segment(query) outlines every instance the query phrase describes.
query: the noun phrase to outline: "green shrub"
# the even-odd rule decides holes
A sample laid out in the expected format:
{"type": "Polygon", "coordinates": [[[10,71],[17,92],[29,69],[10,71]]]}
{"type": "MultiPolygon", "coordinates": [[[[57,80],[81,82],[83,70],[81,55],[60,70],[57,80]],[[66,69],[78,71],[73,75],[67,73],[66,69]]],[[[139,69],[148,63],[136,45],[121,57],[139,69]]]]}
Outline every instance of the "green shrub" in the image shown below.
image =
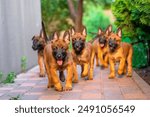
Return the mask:
{"type": "Polygon", "coordinates": [[[45,23],[45,26],[46,30],[48,33],[49,34],[55,31],[58,31],[66,29],[70,27],[70,25],[67,19],[70,17],[69,11],[67,3],[67,0],[41,0],[42,17],[42,19],[45,23]]]}
{"type": "Polygon", "coordinates": [[[6,80],[3,81],[3,83],[14,83],[14,79],[16,78],[16,73],[15,72],[11,72],[7,75],[6,80]]]}
{"type": "Polygon", "coordinates": [[[95,7],[97,6],[93,6],[89,4],[86,9],[86,13],[84,15],[83,22],[86,27],[88,32],[87,41],[92,39],[95,35],[93,35],[89,32],[95,32],[97,33],[99,27],[104,30],[106,29],[106,28],[110,23],[110,21],[108,17],[106,16],[105,15],[101,7],[99,6],[95,7]]]}
{"type": "Polygon", "coordinates": [[[16,95],[18,96],[9,97],[11,98],[8,100],[19,100],[20,99],[20,95],[16,95]]]}
{"type": "Polygon", "coordinates": [[[147,52],[149,47],[150,49],[150,32],[149,34],[150,28],[150,0],[115,0],[115,1],[112,5],[112,9],[113,13],[116,18],[115,24],[119,27],[122,27],[123,33],[123,41],[129,41],[129,39],[130,37],[130,42],[134,42],[142,40],[144,40],[144,43],[140,43],[133,46],[134,47],[133,60],[133,66],[136,67],[142,67],[148,65],[148,57],[147,52]],[[125,39],[127,39],[128,37],[128,40],[125,39]]]}
{"type": "Polygon", "coordinates": [[[22,72],[25,72],[26,70],[27,64],[27,60],[26,56],[22,56],[21,59],[21,68],[22,72]]]}
{"type": "Polygon", "coordinates": [[[3,74],[0,70],[0,81],[3,77],[3,74]]]}

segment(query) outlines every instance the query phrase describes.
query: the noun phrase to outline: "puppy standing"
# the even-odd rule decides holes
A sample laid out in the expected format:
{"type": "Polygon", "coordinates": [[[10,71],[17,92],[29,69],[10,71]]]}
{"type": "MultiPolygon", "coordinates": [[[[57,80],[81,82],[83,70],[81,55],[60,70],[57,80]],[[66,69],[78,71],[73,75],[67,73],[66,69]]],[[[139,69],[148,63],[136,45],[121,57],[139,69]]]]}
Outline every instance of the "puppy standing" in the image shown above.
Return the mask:
{"type": "Polygon", "coordinates": [[[63,90],[67,90],[67,91],[72,89],[72,85],[73,71],[74,73],[73,66],[73,60],[70,52],[69,51],[69,47],[70,37],[68,32],[65,32],[65,33],[63,37],[64,38],[60,38],[56,32],[55,31],[53,38],[53,39],[49,44],[48,43],[44,49],[44,57],[45,65],[47,70],[48,78],[48,88],[54,85],[55,89],[58,91],[62,91],[63,89],[63,88],[59,80],[59,78],[57,74],[57,70],[60,71],[68,70],[67,71],[67,76],[66,80],[65,89],[63,90]]]}
{"type": "MultiPolygon", "coordinates": [[[[75,70],[77,70],[76,66],[79,65],[81,65],[82,72],[81,73],[81,77],[85,77],[88,76],[88,79],[91,80],[93,79],[93,68],[91,66],[91,62],[90,64],[91,58],[92,49],[92,45],[91,43],[87,43],[85,42],[86,40],[86,34],[87,36],[86,28],[83,29],[82,33],[76,32],[75,32],[74,28],[71,29],[72,47],[73,47],[72,50],[72,55],[73,57],[75,70]]],[[[78,82],[78,79],[74,79],[74,82],[78,82]]],[[[76,73],[75,75],[77,75],[76,73]]],[[[77,71],[76,72],[77,74],[77,71]]]]}
{"type": "Polygon", "coordinates": [[[127,68],[127,76],[130,77],[132,76],[132,56],[133,52],[132,45],[128,43],[122,42],[121,43],[122,32],[121,28],[118,28],[117,32],[116,34],[112,33],[109,35],[108,39],[109,39],[108,43],[109,51],[109,55],[110,71],[109,78],[114,78],[115,76],[115,62],[119,61],[120,62],[118,70],[118,74],[120,75],[124,73],[125,75],[126,71],[127,68]]]}
{"type": "Polygon", "coordinates": [[[98,33],[96,37],[96,40],[94,40],[93,45],[92,57],[91,62],[92,66],[94,66],[94,58],[96,58],[96,66],[99,66],[99,59],[100,61],[100,66],[104,67],[108,67],[108,46],[107,42],[108,34],[112,32],[112,27],[110,24],[104,33],[101,28],[100,30],[99,28],[98,33]]]}
{"type": "Polygon", "coordinates": [[[32,41],[33,39],[33,45],[32,46],[33,50],[37,51],[35,50],[37,50],[38,56],[38,62],[40,70],[40,72],[39,76],[41,77],[45,77],[44,63],[43,52],[44,48],[46,44],[46,42],[43,30],[41,30],[40,33],[40,35],[37,35],[33,36],[32,41]]]}

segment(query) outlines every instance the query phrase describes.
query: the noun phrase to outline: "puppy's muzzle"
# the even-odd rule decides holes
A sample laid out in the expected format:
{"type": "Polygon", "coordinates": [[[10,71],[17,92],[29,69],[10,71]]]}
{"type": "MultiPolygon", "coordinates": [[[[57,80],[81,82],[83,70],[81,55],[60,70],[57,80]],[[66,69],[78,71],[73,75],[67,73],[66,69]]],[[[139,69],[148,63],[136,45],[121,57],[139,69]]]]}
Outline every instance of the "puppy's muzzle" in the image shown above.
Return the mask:
{"type": "Polygon", "coordinates": [[[102,38],[99,38],[99,41],[100,45],[102,48],[105,47],[106,43],[107,43],[106,39],[102,38]]]}
{"type": "Polygon", "coordinates": [[[113,52],[115,51],[118,45],[117,44],[115,40],[111,40],[110,38],[109,43],[108,41],[110,51],[113,52]]]}
{"type": "Polygon", "coordinates": [[[73,43],[73,47],[75,50],[77,54],[81,53],[81,52],[83,49],[85,45],[85,44],[82,40],[78,40],[73,43]]]}
{"type": "Polygon", "coordinates": [[[55,58],[58,65],[62,65],[65,60],[67,54],[65,50],[61,49],[56,49],[58,50],[54,50],[53,53],[54,58],[55,58]]]}

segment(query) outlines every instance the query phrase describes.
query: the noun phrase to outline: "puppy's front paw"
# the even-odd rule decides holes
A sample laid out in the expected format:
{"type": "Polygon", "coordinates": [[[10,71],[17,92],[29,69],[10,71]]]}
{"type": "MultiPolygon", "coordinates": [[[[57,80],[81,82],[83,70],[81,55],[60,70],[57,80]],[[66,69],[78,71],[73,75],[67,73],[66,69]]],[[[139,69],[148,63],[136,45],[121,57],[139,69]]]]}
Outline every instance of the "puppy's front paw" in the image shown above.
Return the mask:
{"type": "Polygon", "coordinates": [[[85,77],[88,76],[88,73],[82,72],[81,77],[85,77]]]}
{"type": "Polygon", "coordinates": [[[112,74],[109,74],[109,77],[110,79],[115,78],[115,74],[114,73],[110,73],[112,74]]]}
{"type": "Polygon", "coordinates": [[[75,79],[74,78],[73,83],[78,83],[78,81],[79,80],[75,79]]]}
{"type": "Polygon", "coordinates": [[[120,75],[124,74],[123,73],[123,70],[120,70],[119,68],[118,73],[120,75]]]}
{"type": "Polygon", "coordinates": [[[60,92],[63,91],[63,88],[60,83],[59,83],[55,85],[55,90],[60,92]]]}
{"type": "Polygon", "coordinates": [[[71,91],[72,89],[72,87],[70,86],[66,86],[64,89],[64,91],[71,91]]]}
{"type": "Polygon", "coordinates": [[[42,72],[38,75],[41,77],[45,77],[45,73],[42,72]]]}
{"type": "Polygon", "coordinates": [[[127,77],[132,77],[132,73],[128,72],[127,75],[127,77]]]}
{"type": "Polygon", "coordinates": [[[93,71],[91,71],[88,76],[88,80],[93,80],[93,71]]]}
{"type": "Polygon", "coordinates": [[[47,88],[53,88],[55,86],[51,84],[49,84],[48,83],[47,88]]]}
{"type": "Polygon", "coordinates": [[[107,68],[108,68],[108,64],[106,63],[104,63],[104,67],[107,68]]]}

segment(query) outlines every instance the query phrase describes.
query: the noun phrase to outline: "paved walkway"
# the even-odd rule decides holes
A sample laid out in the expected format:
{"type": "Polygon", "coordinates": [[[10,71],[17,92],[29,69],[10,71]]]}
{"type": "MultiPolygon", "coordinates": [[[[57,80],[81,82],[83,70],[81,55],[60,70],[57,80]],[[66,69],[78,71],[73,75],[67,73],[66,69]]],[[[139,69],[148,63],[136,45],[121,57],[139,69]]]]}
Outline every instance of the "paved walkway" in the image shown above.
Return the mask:
{"type": "MultiPolygon", "coordinates": [[[[106,100],[119,99],[117,100],[124,99],[139,99],[137,100],[146,99],[150,99],[150,86],[143,80],[134,72],[133,71],[133,76],[132,78],[122,77],[123,78],[108,79],[108,75],[109,71],[108,69],[102,70],[101,69],[97,67],[94,71],[94,80],[90,81],[79,78],[79,83],[75,84],[73,84],[73,90],[68,92],[58,92],[54,90],[54,88],[46,89],[47,83],[47,78],[42,78],[38,77],[39,69],[38,67],[34,67],[34,68],[30,70],[26,73],[19,74],[15,80],[15,83],[11,84],[7,84],[2,86],[0,86],[0,99],[8,99],[17,98],[23,100],[38,100],[36,99],[43,100],[93,100],[98,100],[102,99],[106,100]]],[[[79,74],[80,72],[80,68],[78,68],[79,74]]]]}

